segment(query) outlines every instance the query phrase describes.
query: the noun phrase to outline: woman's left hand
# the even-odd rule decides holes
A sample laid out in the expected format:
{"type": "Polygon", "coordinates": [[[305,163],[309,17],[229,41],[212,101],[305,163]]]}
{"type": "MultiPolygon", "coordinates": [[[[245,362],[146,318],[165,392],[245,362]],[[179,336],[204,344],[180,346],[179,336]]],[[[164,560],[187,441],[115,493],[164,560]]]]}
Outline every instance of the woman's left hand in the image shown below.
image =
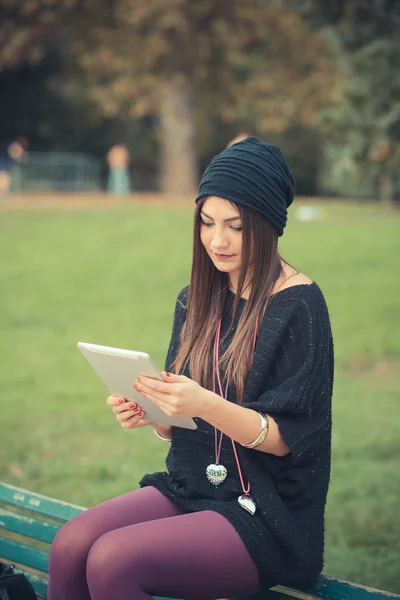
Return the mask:
{"type": "Polygon", "coordinates": [[[164,382],[143,376],[139,377],[134,385],[135,389],[142,395],[149,399],[156,404],[164,411],[167,416],[186,418],[200,417],[205,407],[210,392],[194,381],[182,375],[171,374],[163,371],[162,375],[164,382]]]}

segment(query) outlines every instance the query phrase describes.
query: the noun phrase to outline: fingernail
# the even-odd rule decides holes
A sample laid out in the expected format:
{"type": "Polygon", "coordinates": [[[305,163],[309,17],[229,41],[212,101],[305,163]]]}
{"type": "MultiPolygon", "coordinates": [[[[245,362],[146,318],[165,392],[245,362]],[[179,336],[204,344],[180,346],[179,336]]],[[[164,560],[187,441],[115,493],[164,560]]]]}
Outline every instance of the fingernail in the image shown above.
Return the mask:
{"type": "Polygon", "coordinates": [[[129,405],[130,408],[135,408],[136,406],[136,404],[131,402],[129,405]]]}
{"type": "Polygon", "coordinates": [[[137,390],[137,384],[135,383],[133,387],[137,390]]]}
{"type": "Polygon", "coordinates": [[[137,381],[140,382],[141,380],[141,378],[139,377],[137,377],[137,381]]]}
{"type": "Polygon", "coordinates": [[[168,378],[169,377],[172,375],[168,372],[165,372],[165,374],[168,378]]]}
{"type": "Polygon", "coordinates": [[[126,401],[122,398],[120,398],[119,401],[120,404],[124,403],[126,401]]]}

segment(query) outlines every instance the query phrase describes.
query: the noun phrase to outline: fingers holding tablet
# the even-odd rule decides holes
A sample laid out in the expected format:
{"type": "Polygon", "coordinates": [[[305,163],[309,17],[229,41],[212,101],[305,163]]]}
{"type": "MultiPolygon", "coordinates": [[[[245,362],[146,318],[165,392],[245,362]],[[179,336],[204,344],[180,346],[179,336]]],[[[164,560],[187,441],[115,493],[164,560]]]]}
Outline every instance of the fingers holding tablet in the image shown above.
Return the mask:
{"type": "Polygon", "coordinates": [[[107,404],[112,407],[112,409],[122,427],[126,429],[138,428],[150,424],[151,421],[143,420],[144,413],[136,403],[129,401],[128,402],[123,398],[119,396],[109,396],[107,399],[107,404]]]}
{"type": "Polygon", "coordinates": [[[118,396],[112,395],[107,398],[107,404],[110,406],[116,406],[121,405],[126,402],[125,398],[118,396]]]}
{"type": "MultiPolygon", "coordinates": [[[[196,429],[197,425],[194,419],[168,416],[157,404],[136,390],[133,386],[139,375],[164,382],[163,376],[153,362],[148,354],[124,349],[79,342],[78,348],[106,386],[111,394],[107,403],[114,408],[129,402],[140,403],[140,407],[144,412],[146,419],[153,423],[161,424],[167,427],[175,426],[191,429],[196,429]]],[[[124,411],[128,409],[125,405],[124,411]]]]}

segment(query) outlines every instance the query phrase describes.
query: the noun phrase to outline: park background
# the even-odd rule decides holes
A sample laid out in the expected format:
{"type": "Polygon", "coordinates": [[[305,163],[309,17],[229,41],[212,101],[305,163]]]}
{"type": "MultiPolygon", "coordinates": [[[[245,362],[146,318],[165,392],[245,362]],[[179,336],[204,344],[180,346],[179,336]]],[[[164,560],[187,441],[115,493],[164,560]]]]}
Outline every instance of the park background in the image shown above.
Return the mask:
{"type": "Polygon", "coordinates": [[[210,159],[239,133],[253,134],[282,148],[296,177],[298,193],[281,246],[283,256],[320,285],[328,303],[335,342],[336,362],[332,472],[326,519],[325,574],[394,592],[400,592],[399,438],[400,330],[399,233],[400,161],[400,4],[383,0],[330,2],[304,1],[113,0],[26,0],[0,0],[3,17],[0,26],[1,148],[21,136],[28,144],[22,161],[13,165],[13,188],[0,199],[0,283],[0,349],[1,371],[0,480],[87,507],[133,488],[144,473],[164,469],[166,447],[148,430],[123,432],[105,404],[107,392],[75,346],[79,340],[146,351],[162,366],[168,345],[176,296],[190,276],[193,200],[199,175],[210,159]],[[131,194],[107,194],[107,151],[117,142],[129,148],[131,194]],[[88,186],[77,167],[84,160],[94,160],[98,167],[88,186]]]}

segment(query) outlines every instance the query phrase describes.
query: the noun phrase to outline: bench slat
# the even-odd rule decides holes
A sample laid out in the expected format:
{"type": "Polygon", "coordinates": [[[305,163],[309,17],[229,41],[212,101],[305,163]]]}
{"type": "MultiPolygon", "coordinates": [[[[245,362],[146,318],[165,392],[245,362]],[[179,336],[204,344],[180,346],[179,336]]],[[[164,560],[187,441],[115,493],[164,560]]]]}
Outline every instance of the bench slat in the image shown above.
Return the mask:
{"type": "MultiPolygon", "coordinates": [[[[44,577],[39,576],[32,573],[19,568],[15,568],[15,572],[24,574],[28,579],[32,585],[35,591],[39,598],[46,600],[47,596],[48,586],[48,579],[44,577]]],[[[158,597],[154,597],[154,600],[171,600],[170,598],[158,597]]]]}
{"type": "Polygon", "coordinates": [[[257,594],[241,598],[235,598],[230,600],[288,600],[289,597],[301,600],[383,600],[396,600],[400,599],[400,595],[389,592],[368,587],[327,576],[321,575],[318,578],[308,584],[300,584],[295,588],[291,588],[284,586],[276,586],[268,590],[264,590],[257,594]]]}
{"type": "MultiPolygon", "coordinates": [[[[321,575],[311,583],[297,586],[293,589],[285,586],[277,586],[273,588],[245,598],[238,598],[230,600],[286,600],[290,597],[303,600],[400,600],[400,595],[364,586],[327,576],[321,575]]],[[[35,513],[63,521],[67,521],[87,509],[67,503],[0,482],[0,502],[23,508],[35,513]]],[[[11,540],[0,538],[0,558],[26,566],[44,572],[43,577],[18,569],[28,577],[39,596],[46,599],[47,595],[47,579],[45,575],[48,570],[48,553],[11,540]]],[[[45,542],[51,542],[60,526],[23,515],[20,515],[0,506],[0,528],[15,532],[45,542]]],[[[164,598],[155,598],[155,600],[171,600],[164,598]]]]}
{"type": "Polygon", "coordinates": [[[8,561],[19,563],[22,565],[46,572],[48,571],[48,553],[4,538],[0,538],[0,558],[8,559],[8,561]]]}
{"type": "Polygon", "coordinates": [[[3,483],[0,483],[0,501],[9,504],[21,507],[28,510],[50,517],[64,521],[67,521],[87,509],[54,499],[3,483]]]}
{"type": "Polygon", "coordinates": [[[400,595],[385,591],[342,580],[327,576],[320,575],[313,583],[305,585],[299,585],[296,589],[313,595],[322,598],[329,598],[329,600],[383,600],[384,598],[393,599],[399,599],[400,595]]]}
{"type": "Polygon", "coordinates": [[[29,517],[21,515],[0,507],[0,528],[16,533],[18,533],[41,541],[51,543],[59,528],[59,526],[29,517]]]}

